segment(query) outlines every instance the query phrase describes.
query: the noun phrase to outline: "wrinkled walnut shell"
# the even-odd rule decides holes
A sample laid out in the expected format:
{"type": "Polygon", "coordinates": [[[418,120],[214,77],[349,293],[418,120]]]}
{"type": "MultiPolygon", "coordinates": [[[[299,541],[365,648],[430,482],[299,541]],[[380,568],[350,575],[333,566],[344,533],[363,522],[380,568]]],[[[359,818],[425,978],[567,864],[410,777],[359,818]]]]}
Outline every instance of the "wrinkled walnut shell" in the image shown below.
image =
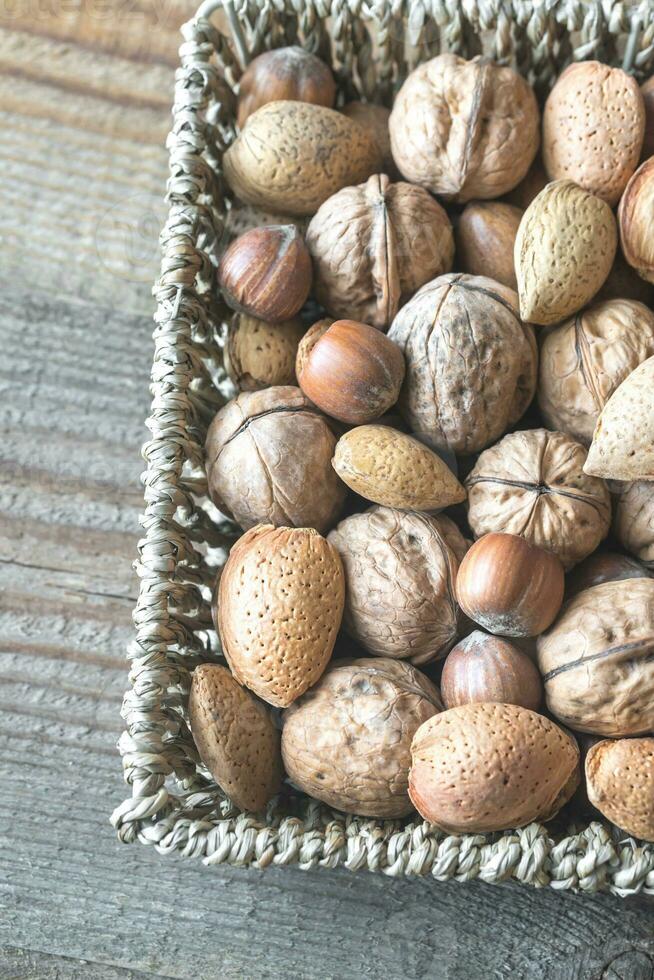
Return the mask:
{"type": "Polygon", "coordinates": [[[282,749],[288,774],[293,783],[309,795],[339,810],[365,816],[395,818],[408,815],[413,809],[407,792],[411,741],[418,726],[443,708],[438,689],[423,675],[407,663],[379,658],[334,662],[316,686],[284,713],[282,749]]]}
{"type": "Polygon", "coordinates": [[[313,261],[315,297],[331,315],[365,322],[383,330],[387,329],[400,307],[427,281],[451,269],[454,256],[454,244],[451,225],[444,209],[423,189],[403,182],[391,183],[385,174],[371,176],[365,184],[345,188],[328,199],[311,220],[307,233],[307,245],[313,261]]]}
{"type": "Polygon", "coordinates": [[[406,374],[398,404],[413,433],[432,448],[470,455],[495,441],[522,416],[534,394],[537,374],[537,348],[532,327],[520,321],[516,292],[489,279],[449,273],[423,286],[397,315],[387,336],[405,352],[406,374]]]}
{"type": "Polygon", "coordinates": [[[533,91],[527,82],[510,68],[500,66],[481,57],[468,61],[448,52],[419,65],[407,78],[395,99],[389,125],[393,157],[403,176],[412,183],[417,184],[444,198],[462,202],[475,198],[495,198],[509,191],[521,181],[529,169],[539,146],[539,111],[533,91]]]}
{"type": "Polygon", "coordinates": [[[615,497],[614,522],[613,529],[616,537],[620,544],[648,568],[654,569],[654,481],[635,481],[623,486],[615,497]]]}

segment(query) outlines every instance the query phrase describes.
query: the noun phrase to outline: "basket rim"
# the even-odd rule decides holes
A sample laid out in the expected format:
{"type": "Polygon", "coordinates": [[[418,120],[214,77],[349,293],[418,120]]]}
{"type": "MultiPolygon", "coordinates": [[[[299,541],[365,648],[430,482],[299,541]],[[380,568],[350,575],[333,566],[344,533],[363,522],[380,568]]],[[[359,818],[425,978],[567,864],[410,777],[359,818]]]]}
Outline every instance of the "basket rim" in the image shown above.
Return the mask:
{"type": "MultiPolygon", "coordinates": [[[[110,817],[121,841],[153,844],[161,854],[172,851],[203,858],[205,864],[265,867],[296,864],[302,869],[344,866],[351,870],[380,871],[388,875],[430,875],[437,880],[518,881],[567,891],[654,894],[654,845],[638,841],[597,820],[557,840],[540,823],[498,834],[449,835],[418,819],[404,824],[342,815],[309,799],[303,819],[287,815],[272,803],[265,815],[239,814],[194,780],[194,761],[184,749],[184,719],[167,705],[179,703],[188,687],[188,666],[202,657],[203,647],[193,632],[207,627],[197,613],[171,611],[171,602],[200,596],[192,580],[197,568],[191,563],[191,585],[176,578],[177,569],[198,559],[192,543],[202,538],[224,547],[228,539],[194,508],[191,496],[203,481],[184,476],[185,462],[201,465],[202,447],[193,428],[198,417],[207,417],[221,405],[199,363],[210,339],[206,300],[196,284],[208,270],[206,253],[197,240],[215,233],[200,191],[212,182],[204,156],[208,132],[217,133],[203,118],[205,106],[220,84],[212,59],[218,51],[236,75],[251,58],[245,32],[251,5],[247,0],[205,0],[182,29],[181,64],[176,75],[173,127],[167,142],[170,157],[169,214],[161,235],[162,267],[153,291],[157,301],[151,413],[147,423],[153,438],[144,446],[145,530],[135,567],[141,583],[134,617],[136,636],[127,650],[132,663],[122,713],[127,727],[118,744],[131,793],[110,817]],[[234,50],[209,18],[220,9],[225,15],[234,50]],[[174,772],[184,791],[173,797],[164,782],[174,772]],[[180,509],[193,519],[184,527],[176,519],[180,509]],[[181,646],[188,657],[171,650],[181,646]]],[[[627,37],[622,67],[639,69],[650,66],[654,57],[654,4],[643,2],[628,9],[618,0],[590,6],[578,0],[503,0],[448,0],[446,28],[495,31],[500,45],[518,28],[535,49],[538,37],[551,56],[557,35],[576,27],[582,41],[572,54],[580,60],[618,35],[627,37]]],[[[444,27],[428,16],[422,0],[310,0],[301,6],[306,32],[324,30],[327,18],[336,18],[343,33],[357,20],[388,29],[389,18],[421,18],[422,27],[444,27]]],[[[273,17],[299,17],[296,0],[274,0],[273,17]]]]}

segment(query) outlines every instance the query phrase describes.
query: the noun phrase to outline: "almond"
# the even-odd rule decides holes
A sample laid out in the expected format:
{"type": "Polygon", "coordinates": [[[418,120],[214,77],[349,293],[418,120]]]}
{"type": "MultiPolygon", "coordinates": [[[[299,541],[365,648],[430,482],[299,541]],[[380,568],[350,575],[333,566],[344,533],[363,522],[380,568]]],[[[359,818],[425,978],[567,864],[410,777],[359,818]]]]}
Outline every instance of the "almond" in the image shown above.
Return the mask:
{"type": "Polygon", "coordinates": [[[426,511],[444,508],[464,500],[466,495],[464,489],[449,468],[438,455],[413,438],[388,426],[376,424],[358,426],[346,433],[338,442],[332,464],[339,477],[354,491],[374,503],[404,510],[426,511]]]}
{"type": "Polygon", "coordinates": [[[532,822],[550,820],[571,797],[579,782],[579,750],[573,738],[550,720],[535,712],[517,705],[484,702],[465,704],[433,716],[417,730],[411,747],[412,763],[409,779],[409,796],[422,817],[450,833],[480,833],[516,828],[532,822]]]}
{"type": "Polygon", "coordinates": [[[305,528],[275,528],[271,525],[258,525],[243,535],[232,549],[220,579],[215,616],[226,659],[236,679],[270,704],[279,707],[286,707],[319,680],[330,659],[343,613],[344,599],[344,572],[338,553],[316,530],[305,528]]]}
{"type": "Polygon", "coordinates": [[[516,237],[514,258],[518,287],[521,318],[533,323],[547,325],[559,322],[585,305],[600,289],[610,272],[617,248],[617,227],[612,211],[606,203],[568,180],[560,180],[549,184],[540,192],[524,213],[516,237]]]}
{"type": "Polygon", "coordinates": [[[225,367],[230,378],[241,391],[252,391],[273,386],[296,385],[295,364],[299,344],[304,332],[304,325],[298,317],[280,323],[272,324],[245,314],[235,316],[228,330],[225,347],[225,367]]]}
{"type": "Polygon", "coordinates": [[[259,811],[280,790],[283,776],[280,749],[280,736],[267,709],[239,684],[225,667],[215,664],[203,664],[196,668],[193,675],[189,701],[189,713],[192,732],[200,757],[220,787],[240,810],[259,811]]]}
{"type": "Polygon", "coordinates": [[[654,737],[601,741],[590,749],[586,759],[585,768],[589,801],[609,820],[634,837],[654,842],[654,737]]]}
{"type": "Polygon", "coordinates": [[[641,479],[654,481],[654,357],[650,357],[631,372],[615,391],[604,407],[599,417],[584,468],[584,472],[607,479],[628,481],[641,479]]]}

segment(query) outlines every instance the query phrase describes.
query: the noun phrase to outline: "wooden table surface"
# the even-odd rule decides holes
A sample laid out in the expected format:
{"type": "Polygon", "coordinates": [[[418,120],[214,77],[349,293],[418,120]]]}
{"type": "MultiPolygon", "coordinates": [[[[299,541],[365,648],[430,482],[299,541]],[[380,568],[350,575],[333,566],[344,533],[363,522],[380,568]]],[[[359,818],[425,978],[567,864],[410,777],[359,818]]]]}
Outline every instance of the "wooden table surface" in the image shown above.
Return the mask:
{"type": "Polygon", "coordinates": [[[0,847],[0,977],[36,980],[159,976],[181,978],[461,978],[652,978],[654,974],[654,907],[643,898],[580,897],[511,886],[460,885],[340,872],[304,873],[293,868],[259,872],[212,867],[117,842],[107,819],[125,792],[115,745],[121,729],[120,706],[127,679],[124,655],[136,585],[132,570],[141,504],[139,448],[145,437],[151,345],[151,282],[158,268],[157,239],[166,174],[165,141],[179,25],[194,9],[190,0],[60,0],[56,3],[24,0],[0,8],[0,266],[4,285],[0,294],[0,847]]]}

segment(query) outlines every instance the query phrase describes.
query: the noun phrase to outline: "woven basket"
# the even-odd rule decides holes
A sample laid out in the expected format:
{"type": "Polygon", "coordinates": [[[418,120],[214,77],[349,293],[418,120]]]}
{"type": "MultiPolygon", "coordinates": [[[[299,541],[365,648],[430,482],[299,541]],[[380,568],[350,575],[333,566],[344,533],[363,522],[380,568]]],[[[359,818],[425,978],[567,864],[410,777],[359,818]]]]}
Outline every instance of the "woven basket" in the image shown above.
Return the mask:
{"type": "Polygon", "coordinates": [[[389,102],[398,84],[417,63],[448,49],[469,58],[482,51],[524,73],[542,96],[568,61],[596,58],[648,76],[654,59],[654,3],[496,0],[330,0],[220,0],[205,3],[183,28],[169,148],[168,218],[161,234],[162,270],[154,290],[157,302],[152,389],[151,439],[146,445],[144,534],[135,566],[141,584],[134,619],[137,634],[129,649],[131,687],[122,705],[126,729],[119,743],[130,796],[111,817],[121,841],[153,844],[162,854],[173,850],[214,863],[262,867],[296,864],[303,869],[344,867],[402,875],[430,875],[437,879],[503,881],[512,878],[538,886],[627,895],[636,892],[654,893],[654,845],[643,845],[603,823],[557,830],[534,824],[513,833],[451,836],[422,821],[379,821],[344,816],[312,801],[290,797],[274,801],[264,815],[238,814],[200,764],[188,726],[186,709],[191,669],[199,662],[219,659],[220,652],[210,618],[210,589],[238,531],[212,513],[206,498],[203,446],[207,425],[225,400],[219,329],[227,313],[209,287],[225,233],[225,188],[221,172],[221,155],[234,137],[232,88],[250,59],[264,49],[294,43],[326,56],[335,68],[341,98],[363,97],[389,102]]]}

